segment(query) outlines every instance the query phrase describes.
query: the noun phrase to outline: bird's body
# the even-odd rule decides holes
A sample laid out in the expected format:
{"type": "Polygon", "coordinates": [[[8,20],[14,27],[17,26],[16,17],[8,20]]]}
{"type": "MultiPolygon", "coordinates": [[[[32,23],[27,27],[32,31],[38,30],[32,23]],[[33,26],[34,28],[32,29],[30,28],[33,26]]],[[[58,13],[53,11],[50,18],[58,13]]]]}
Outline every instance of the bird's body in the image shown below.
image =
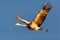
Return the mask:
{"type": "MultiPolygon", "coordinates": [[[[29,22],[20,18],[18,14],[17,17],[17,19],[24,22],[26,24],[24,24],[28,29],[33,30],[42,30],[42,28],[40,26],[44,21],[48,13],[51,8],[51,5],[47,3],[45,3],[45,4],[41,10],[39,11],[35,17],[32,22],[29,22]]],[[[18,23],[14,24],[16,25],[20,24],[18,23]]],[[[21,27],[21,24],[20,25],[21,27]]]]}

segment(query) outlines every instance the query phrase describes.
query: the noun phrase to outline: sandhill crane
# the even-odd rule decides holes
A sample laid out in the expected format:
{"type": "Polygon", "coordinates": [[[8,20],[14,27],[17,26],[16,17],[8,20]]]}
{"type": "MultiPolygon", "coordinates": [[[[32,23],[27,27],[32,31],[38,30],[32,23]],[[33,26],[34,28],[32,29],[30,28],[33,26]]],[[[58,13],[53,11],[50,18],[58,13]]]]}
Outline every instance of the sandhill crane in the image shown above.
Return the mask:
{"type": "Polygon", "coordinates": [[[24,22],[26,24],[21,24],[17,22],[14,24],[17,26],[24,26],[31,30],[42,30],[46,32],[48,32],[48,30],[47,29],[43,30],[44,29],[39,26],[44,22],[44,21],[46,17],[52,6],[48,3],[44,3],[44,5],[40,11],[39,11],[35,17],[32,22],[30,22],[21,18],[18,14],[16,16],[18,20],[24,22]]]}

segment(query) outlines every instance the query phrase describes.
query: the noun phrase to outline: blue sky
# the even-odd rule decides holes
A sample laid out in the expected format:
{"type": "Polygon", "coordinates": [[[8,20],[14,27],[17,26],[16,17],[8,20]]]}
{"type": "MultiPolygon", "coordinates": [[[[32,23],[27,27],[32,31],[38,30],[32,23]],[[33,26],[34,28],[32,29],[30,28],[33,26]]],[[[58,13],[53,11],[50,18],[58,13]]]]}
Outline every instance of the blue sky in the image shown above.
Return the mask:
{"type": "Polygon", "coordinates": [[[0,0],[0,40],[60,40],[60,0],[0,0]],[[16,13],[18,12],[19,15],[23,18],[31,22],[37,13],[42,7],[44,3],[44,2],[48,2],[51,3],[52,7],[53,6],[51,10],[49,12],[46,19],[42,25],[40,26],[42,27],[49,30],[49,32],[45,33],[47,32],[37,31],[31,31],[24,27],[20,27],[14,26],[14,22],[18,22],[21,23],[23,22],[19,22],[16,18],[16,13]]]}

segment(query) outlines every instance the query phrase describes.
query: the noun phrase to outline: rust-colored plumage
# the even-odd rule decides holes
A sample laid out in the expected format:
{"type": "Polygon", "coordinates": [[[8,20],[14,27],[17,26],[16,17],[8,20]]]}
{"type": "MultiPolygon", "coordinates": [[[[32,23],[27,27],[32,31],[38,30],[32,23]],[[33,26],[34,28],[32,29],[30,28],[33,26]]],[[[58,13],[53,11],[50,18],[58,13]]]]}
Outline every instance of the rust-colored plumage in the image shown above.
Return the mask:
{"type": "MultiPolygon", "coordinates": [[[[26,26],[28,29],[33,30],[43,30],[40,26],[44,21],[48,13],[51,8],[51,5],[49,3],[45,3],[41,10],[39,11],[32,22],[29,22],[19,17],[21,16],[17,15],[17,19],[25,23],[26,24],[21,24],[17,23],[14,25],[21,26],[26,26]]],[[[44,30],[47,32],[49,30],[44,30]]]]}

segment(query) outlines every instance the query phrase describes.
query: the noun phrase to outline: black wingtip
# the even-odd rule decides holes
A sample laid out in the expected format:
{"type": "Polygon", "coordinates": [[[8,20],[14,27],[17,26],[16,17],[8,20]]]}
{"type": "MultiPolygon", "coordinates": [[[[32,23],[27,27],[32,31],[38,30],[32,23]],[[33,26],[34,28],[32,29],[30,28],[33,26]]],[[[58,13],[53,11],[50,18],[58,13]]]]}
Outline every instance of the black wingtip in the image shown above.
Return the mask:
{"type": "Polygon", "coordinates": [[[49,3],[44,3],[43,9],[48,10],[49,11],[52,7],[50,3],[48,2],[49,3]]]}

